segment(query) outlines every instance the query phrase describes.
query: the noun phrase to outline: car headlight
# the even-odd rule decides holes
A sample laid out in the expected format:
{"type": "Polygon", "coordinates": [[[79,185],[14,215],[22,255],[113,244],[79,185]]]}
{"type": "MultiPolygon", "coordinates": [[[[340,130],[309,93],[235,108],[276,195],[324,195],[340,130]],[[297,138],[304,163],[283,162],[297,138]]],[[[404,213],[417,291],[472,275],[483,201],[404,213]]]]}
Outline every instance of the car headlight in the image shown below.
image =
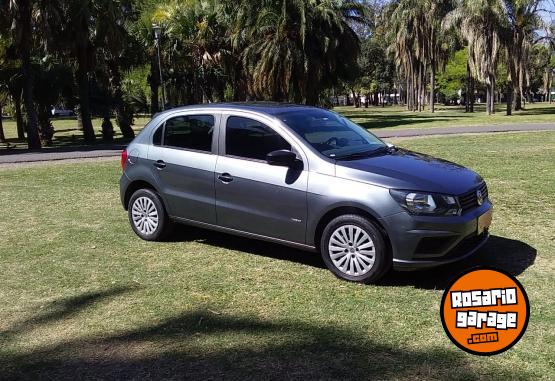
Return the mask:
{"type": "Polygon", "coordinates": [[[423,192],[404,190],[395,190],[391,189],[390,192],[391,196],[404,208],[412,214],[421,215],[426,215],[449,216],[460,215],[461,209],[455,196],[423,192]]]}

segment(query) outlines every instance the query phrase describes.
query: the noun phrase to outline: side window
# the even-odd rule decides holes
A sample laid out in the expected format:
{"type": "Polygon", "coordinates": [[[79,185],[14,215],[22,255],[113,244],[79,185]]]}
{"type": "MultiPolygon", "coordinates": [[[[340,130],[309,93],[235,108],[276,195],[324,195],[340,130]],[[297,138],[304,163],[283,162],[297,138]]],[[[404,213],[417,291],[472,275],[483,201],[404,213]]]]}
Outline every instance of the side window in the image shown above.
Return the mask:
{"type": "Polygon", "coordinates": [[[163,124],[157,128],[153,135],[152,140],[153,145],[158,146],[160,146],[162,143],[162,137],[163,129],[164,125],[163,124]]]}
{"type": "Polygon", "coordinates": [[[164,146],[189,149],[211,152],[212,140],[214,125],[214,117],[210,115],[189,115],[187,116],[178,116],[167,120],[165,124],[164,135],[164,146]]]}
{"type": "Polygon", "coordinates": [[[255,120],[241,117],[232,116],[227,119],[226,130],[226,154],[236,156],[252,159],[266,160],[266,155],[272,151],[285,149],[291,150],[291,145],[277,133],[269,127],[255,120]]]}

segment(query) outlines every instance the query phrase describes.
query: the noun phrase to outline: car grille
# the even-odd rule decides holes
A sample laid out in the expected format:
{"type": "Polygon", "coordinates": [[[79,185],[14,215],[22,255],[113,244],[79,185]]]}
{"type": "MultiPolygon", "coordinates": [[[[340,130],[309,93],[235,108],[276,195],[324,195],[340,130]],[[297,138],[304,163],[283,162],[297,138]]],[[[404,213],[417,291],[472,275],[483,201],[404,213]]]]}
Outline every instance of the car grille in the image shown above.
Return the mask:
{"type": "Polygon", "coordinates": [[[462,210],[462,214],[463,214],[479,206],[477,200],[477,196],[476,194],[477,190],[480,190],[482,194],[484,201],[488,196],[488,191],[487,186],[484,181],[480,186],[469,192],[458,197],[460,205],[462,210]]]}

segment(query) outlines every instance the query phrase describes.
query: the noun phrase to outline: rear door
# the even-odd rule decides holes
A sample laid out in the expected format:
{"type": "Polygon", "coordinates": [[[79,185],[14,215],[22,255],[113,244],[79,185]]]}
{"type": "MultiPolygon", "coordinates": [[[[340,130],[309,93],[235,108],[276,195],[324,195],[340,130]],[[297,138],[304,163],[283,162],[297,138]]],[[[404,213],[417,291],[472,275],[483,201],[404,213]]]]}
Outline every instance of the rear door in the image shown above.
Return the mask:
{"type": "Polygon", "coordinates": [[[153,132],[153,145],[149,148],[148,157],[154,174],[161,188],[168,212],[172,216],[212,224],[216,224],[214,177],[216,161],[218,125],[220,118],[220,113],[197,113],[173,114],[153,132]]]}
{"type": "MultiPolygon", "coordinates": [[[[242,231],[299,243],[305,243],[307,208],[306,194],[308,174],[306,159],[294,168],[271,166],[265,160],[266,154],[272,151],[282,149],[295,149],[289,140],[281,135],[262,118],[254,116],[246,117],[232,114],[222,116],[220,143],[220,153],[216,167],[216,208],[218,225],[242,231]]],[[[299,152],[298,158],[303,159],[299,152]]]]}

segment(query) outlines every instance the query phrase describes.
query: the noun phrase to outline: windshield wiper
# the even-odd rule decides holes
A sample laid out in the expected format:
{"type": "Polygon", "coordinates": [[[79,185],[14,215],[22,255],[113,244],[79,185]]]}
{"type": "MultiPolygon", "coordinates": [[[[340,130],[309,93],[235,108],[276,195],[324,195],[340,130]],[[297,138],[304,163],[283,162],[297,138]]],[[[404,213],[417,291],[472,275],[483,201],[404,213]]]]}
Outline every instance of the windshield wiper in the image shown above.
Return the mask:
{"type": "Polygon", "coordinates": [[[383,146],[373,150],[367,151],[358,152],[338,157],[335,157],[336,160],[348,160],[353,159],[364,158],[373,156],[386,152],[387,152],[391,149],[387,146],[383,146]]]}

